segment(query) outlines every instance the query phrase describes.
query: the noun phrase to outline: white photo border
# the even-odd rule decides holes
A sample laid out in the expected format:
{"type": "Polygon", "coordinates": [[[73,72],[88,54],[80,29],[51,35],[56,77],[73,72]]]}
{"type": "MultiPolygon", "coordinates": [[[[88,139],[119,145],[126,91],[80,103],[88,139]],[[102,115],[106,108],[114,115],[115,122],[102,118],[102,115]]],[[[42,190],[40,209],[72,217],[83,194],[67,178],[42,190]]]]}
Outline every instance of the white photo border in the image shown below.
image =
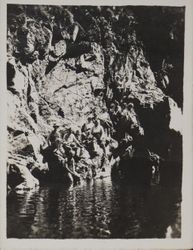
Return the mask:
{"type": "Polygon", "coordinates": [[[193,161],[193,132],[193,83],[193,31],[192,27],[193,23],[193,1],[191,0],[138,0],[97,0],[93,1],[85,0],[28,0],[30,1],[24,0],[1,0],[0,5],[0,34],[0,53],[1,65],[0,70],[1,78],[0,117],[0,172],[0,188],[1,199],[0,206],[0,248],[3,250],[7,249],[11,250],[16,249],[66,249],[70,250],[81,249],[117,249],[121,250],[132,249],[189,249],[193,248],[193,161]],[[6,182],[7,138],[6,128],[7,124],[6,101],[6,63],[7,58],[6,53],[6,47],[7,41],[6,37],[7,25],[7,4],[16,4],[61,5],[128,5],[161,6],[185,6],[185,39],[184,62],[184,97],[183,132],[183,166],[182,189],[182,233],[180,239],[130,239],[126,240],[112,239],[105,240],[93,239],[79,239],[75,240],[69,239],[62,240],[48,239],[6,239],[6,182]]]}

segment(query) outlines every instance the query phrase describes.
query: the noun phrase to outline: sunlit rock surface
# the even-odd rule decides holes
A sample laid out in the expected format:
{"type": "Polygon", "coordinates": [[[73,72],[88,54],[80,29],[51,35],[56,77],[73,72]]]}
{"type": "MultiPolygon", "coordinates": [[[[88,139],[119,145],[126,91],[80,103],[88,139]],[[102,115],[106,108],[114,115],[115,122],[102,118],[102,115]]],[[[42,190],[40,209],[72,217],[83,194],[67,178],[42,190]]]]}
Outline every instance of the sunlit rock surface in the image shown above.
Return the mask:
{"type": "MultiPolygon", "coordinates": [[[[109,107],[110,103],[122,100],[122,92],[125,92],[125,101],[134,103],[135,109],[144,132],[148,148],[164,158],[171,157],[173,161],[175,141],[171,138],[175,137],[180,144],[181,136],[180,120],[182,116],[181,110],[173,99],[169,97],[159,88],[151,67],[144,54],[144,47],[142,42],[138,40],[136,33],[136,23],[133,14],[121,14],[122,12],[113,13],[113,10],[103,10],[99,8],[81,9],[77,7],[68,10],[64,7],[33,7],[31,13],[26,6],[19,6],[14,14],[10,7],[8,19],[8,75],[7,90],[8,102],[8,142],[9,146],[8,163],[8,173],[11,174],[10,166],[16,167],[21,174],[20,183],[24,180],[25,186],[31,188],[39,183],[30,173],[34,168],[47,169],[46,164],[42,162],[42,157],[40,153],[40,146],[46,146],[48,137],[55,124],[59,125],[62,134],[69,125],[75,130],[80,129],[88,116],[94,113],[98,115],[103,113],[103,107],[109,107]],[[120,24],[123,29],[118,29],[120,24]]],[[[182,151],[179,146],[178,153],[182,151]]]]}

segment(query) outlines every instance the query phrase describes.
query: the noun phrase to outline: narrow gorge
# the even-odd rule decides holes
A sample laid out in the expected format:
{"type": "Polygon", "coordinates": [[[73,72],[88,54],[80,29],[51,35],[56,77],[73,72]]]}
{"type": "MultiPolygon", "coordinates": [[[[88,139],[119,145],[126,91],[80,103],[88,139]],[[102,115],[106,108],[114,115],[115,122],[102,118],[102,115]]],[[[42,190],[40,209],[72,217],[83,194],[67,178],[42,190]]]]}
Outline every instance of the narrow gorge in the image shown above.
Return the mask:
{"type": "Polygon", "coordinates": [[[152,168],[155,164],[159,165],[160,185],[181,185],[182,169],[182,130],[179,124],[182,118],[183,100],[183,53],[184,15],[183,8],[145,7],[126,6],[122,7],[105,6],[101,7],[89,6],[55,6],[15,5],[9,4],[7,14],[7,88],[8,122],[7,126],[8,136],[7,184],[10,189],[30,189],[40,184],[49,170],[48,165],[43,159],[42,150],[48,146],[48,140],[54,126],[58,125],[61,138],[65,133],[66,129],[70,127],[74,132],[81,131],[82,127],[89,117],[103,117],[104,113],[107,119],[112,125],[109,137],[120,145],[127,132],[132,140],[132,146],[136,151],[135,160],[131,160],[132,156],[119,160],[114,172],[115,177],[119,178],[117,168],[121,171],[124,179],[128,182],[143,182],[143,177],[148,175],[148,182],[151,183],[152,173],[152,168]],[[137,118],[136,124],[128,131],[127,127],[122,122],[121,117],[117,122],[114,112],[115,107],[121,107],[125,105],[132,106],[137,118]],[[152,163],[146,162],[152,158],[152,163]]]}

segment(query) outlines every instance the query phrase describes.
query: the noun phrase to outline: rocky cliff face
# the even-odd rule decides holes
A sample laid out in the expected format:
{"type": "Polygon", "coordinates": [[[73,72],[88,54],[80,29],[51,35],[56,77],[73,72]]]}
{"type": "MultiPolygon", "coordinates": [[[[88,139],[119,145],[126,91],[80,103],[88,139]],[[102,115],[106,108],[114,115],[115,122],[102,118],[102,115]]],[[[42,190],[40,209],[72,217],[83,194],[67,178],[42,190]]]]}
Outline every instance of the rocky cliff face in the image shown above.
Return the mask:
{"type": "Polygon", "coordinates": [[[159,88],[158,84],[144,53],[144,44],[138,40],[136,33],[136,20],[129,8],[85,7],[30,6],[8,5],[8,61],[7,65],[8,125],[8,142],[9,146],[8,163],[8,178],[17,179],[13,176],[21,172],[26,186],[30,187],[39,183],[30,173],[36,167],[40,169],[48,168],[42,161],[42,157],[40,153],[40,145],[47,145],[47,139],[55,124],[60,125],[60,133],[63,134],[67,126],[71,126],[76,130],[80,129],[87,117],[91,114],[102,114],[105,106],[108,111],[112,102],[133,102],[140,124],[144,131],[146,144],[149,149],[164,158],[170,158],[174,168],[181,172],[181,135],[175,123],[176,112],[181,119],[181,112],[176,103],[159,88]],[[178,153],[179,159],[175,158],[178,153]],[[175,147],[176,142],[179,147],[175,147]]]}

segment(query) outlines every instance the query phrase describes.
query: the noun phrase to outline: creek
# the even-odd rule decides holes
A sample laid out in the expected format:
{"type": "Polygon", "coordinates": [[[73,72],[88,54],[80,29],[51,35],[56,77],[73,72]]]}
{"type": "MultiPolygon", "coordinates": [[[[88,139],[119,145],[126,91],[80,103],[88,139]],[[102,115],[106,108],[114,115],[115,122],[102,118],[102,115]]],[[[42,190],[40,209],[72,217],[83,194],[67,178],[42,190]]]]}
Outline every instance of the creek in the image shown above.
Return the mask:
{"type": "Polygon", "coordinates": [[[56,185],[42,186],[36,189],[28,191],[12,191],[7,194],[7,238],[55,238],[59,239],[72,238],[167,238],[180,238],[181,216],[181,196],[178,188],[156,185],[148,187],[133,186],[123,183],[113,181],[109,178],[103,178],[71,187],[66,187],[62,185],[56,185]]]}

